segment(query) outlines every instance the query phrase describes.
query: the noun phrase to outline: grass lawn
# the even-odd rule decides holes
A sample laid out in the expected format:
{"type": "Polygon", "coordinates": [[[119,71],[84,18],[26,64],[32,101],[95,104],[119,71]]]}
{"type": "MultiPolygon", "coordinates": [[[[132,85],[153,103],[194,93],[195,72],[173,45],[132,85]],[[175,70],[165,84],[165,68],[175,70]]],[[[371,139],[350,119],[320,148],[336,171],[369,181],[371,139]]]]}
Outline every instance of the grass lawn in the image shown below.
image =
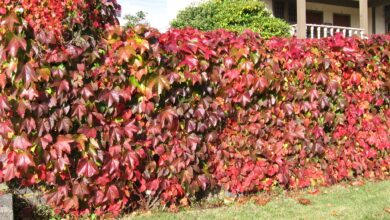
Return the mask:
{"type": "Polygon", "coordinates": [[[177,213],[158,212],[129,216],[122,219],[164,219],[168,220],[177,219],[182,219],[186,220],[195,219],[283,219],[311,219],[315,220],[322,219],[326,220],[331,219],[390,219],[390,180],[379,182],[367,182],[361,186],[354,186],[343,184],[327,188],[320,188],[318,193],[314,195],[308,192],[310,191],[285,194],[277,196],[264,206],[258,205],[252,200],[242,204],[234,203],[230,205],[212,209],[184,209],[177,213]],[[307,199],[308,205],[302,205],[297,201],[302,198],[307,199]]]}

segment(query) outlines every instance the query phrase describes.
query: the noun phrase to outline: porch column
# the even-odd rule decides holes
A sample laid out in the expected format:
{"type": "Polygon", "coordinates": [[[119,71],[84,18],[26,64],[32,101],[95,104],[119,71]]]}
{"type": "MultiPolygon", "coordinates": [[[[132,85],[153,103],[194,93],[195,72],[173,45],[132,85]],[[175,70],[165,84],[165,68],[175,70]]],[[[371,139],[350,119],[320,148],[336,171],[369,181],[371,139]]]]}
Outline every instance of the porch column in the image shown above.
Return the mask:
{"type": "Polygon", "coordinates": [[[363,29],[365,35],[369,34],[368,33],[368,1],[366,0],[359,0],[359,6],[360,24],[360,28],[363,29]]]}
{"type": "Polygon", "coordinates": [[[296,25],[297,31],[297,38],[302,38],[300,39],[306,38],[306,0],[297,0],[297,27],[296,25]]]}
{"type": "Polygon", "coordinates": [[[372,6],[372,34],[376,34],[376,7],[374,6],[372,6]]]}

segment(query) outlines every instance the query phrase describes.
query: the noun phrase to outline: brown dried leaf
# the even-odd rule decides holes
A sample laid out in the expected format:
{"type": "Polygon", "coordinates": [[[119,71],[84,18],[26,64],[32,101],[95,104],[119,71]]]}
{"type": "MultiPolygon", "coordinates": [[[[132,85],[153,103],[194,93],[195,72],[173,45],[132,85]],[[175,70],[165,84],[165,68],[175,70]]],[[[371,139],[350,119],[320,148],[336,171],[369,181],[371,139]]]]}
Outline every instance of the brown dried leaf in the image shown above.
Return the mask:
{"type": "Polygon", "coordinates": [[[171,204],[169,208],[169,212],[176,213],[180,210],[178,208],[175,204],[171,204]]]}
{"type": "Polygon", "coordinates": [[[188,198],[185,197],[181,199],[180,202],[180,206],[184,207],[188,207],[189,206],[189,202],[188,198]]]}
{"type": "Polygon", "coordinates": [[[316,189],[314,189],[308,192],[308,193],[312,195],[316,195],[320,193],[320,191],[317,187],[316,189]]]}
{"type": "Polygon", "coordinates": [[[257,197],[254,199],[254,203],[257,205],[262,206],[264,206],[269,203],[271,199],[270,198],[260,197],[261,196],[257,197]]]}
{"type": "Polygon", "coordinates": [[[311,203],[312,202],[308,199],[304,198],[298,198],[298,202],[303,205],[310,205],[311,203]]]}

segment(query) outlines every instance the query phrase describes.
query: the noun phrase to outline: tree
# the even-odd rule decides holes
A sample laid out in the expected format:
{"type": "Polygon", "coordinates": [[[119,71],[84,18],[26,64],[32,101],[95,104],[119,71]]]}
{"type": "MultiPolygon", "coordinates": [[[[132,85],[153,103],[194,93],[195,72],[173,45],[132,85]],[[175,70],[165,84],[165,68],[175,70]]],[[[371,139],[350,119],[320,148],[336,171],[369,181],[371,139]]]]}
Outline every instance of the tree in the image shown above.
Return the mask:
{"type": "Polygon", "coordinates": [[[145,25],[149,25],[150,24],[146,21],[146,17],[147,13],[143,11],[139,11],[134,14],[136,15],[129,14],[124,17],[124,18],[126,21],[125,27],[130,28],[135,27],[137,25],[141,24],[145,25]]]}
{"type": "Polygon", "coordinates": [[[199,4],[190,6],[179,12],[176,18],[171,22],[171,26],[177,28],[193,27],[194,28],[205,31],[213,30],[223,28],[232,31],[241,32],[247,29],[251,29],[252,31],[260,33],[263,37],[268,38],[274,36],[288,36],[290,28],[286,22],[280,19],[273,17],[271,13],[266,8],[264,3],[258,0],[210,0],[199,4]]]}

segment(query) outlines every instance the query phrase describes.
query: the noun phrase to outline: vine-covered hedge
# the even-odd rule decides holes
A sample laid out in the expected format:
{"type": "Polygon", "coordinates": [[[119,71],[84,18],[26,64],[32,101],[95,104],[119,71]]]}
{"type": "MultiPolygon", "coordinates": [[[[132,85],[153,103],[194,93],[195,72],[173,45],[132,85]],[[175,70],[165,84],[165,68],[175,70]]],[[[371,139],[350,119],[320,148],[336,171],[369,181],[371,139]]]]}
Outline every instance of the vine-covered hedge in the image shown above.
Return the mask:
{"type": "Polygon", "coordinates": [[[137,26],[134,30],[123,30],[106,22],[112,20],[118,5],[110,1],[77,1],[80,5],[68,11],[72,1],[8,1],[0,2],[0,182],[14,181],[24,186],[34,185],[46,193],[46,199],[58,212],[78,214],[111,212],[117,214],[124,209],[148,208],[158,205],[179,205],[181,199],[196,197],[208,191],[220,189],[240,194],[272,189],[280,185],[286,189],[329,184],[359,177],[382,179],[390,176],[390,120],[388,79],[390,70],[389,58],[390,36],[372,36],[367,39],[335,37],[322,39],[304,40],[277,38],[266,40],[249,31],[240,35],[224,31],[202,32],[191,29],[169,31],[162,34],[155,30],[137,26]],[[31,10],[36,10],[35,18],[49,11],[38,8],[66,8],[64,18],[52,24],[49,19],[30,19],[31,10]],[[74,9],[79,10],[80,16],[70,13],[74,9]]]}

